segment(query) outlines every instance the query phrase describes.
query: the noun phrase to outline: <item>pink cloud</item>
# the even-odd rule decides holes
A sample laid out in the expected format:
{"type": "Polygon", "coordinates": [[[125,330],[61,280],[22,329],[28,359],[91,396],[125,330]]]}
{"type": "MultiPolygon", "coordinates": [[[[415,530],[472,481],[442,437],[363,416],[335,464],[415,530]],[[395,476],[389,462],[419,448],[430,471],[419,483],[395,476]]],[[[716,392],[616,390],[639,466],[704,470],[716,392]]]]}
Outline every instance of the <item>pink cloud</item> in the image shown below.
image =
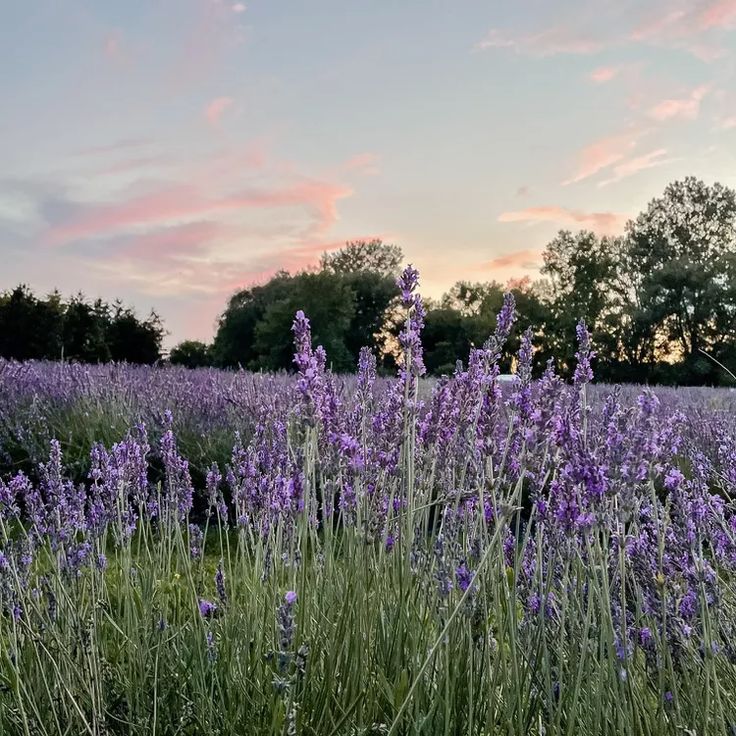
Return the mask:
{"type": "Polygon", "coordinates": [[[114,234],[177,221],[195,219],[211,214],[233,212],[250,209],[264,209],[288,207],[304,207],[318,220],[309,228],[308,233],[324,232],[337,220],[336,200],[352,195],[352,190],[345,187],[312,180],[305,180],[299,183],[279,189],[260,191],[255,190],[226,195],[219,198],[207,198],[195,187],[188,185],[175,186],[119,203],[81,206],[81,211],[66,222],[51,228],[47,235],[47,242],[56,245],[94,237],[106,237],[114,234]]]}
{"type": "Polygon", "coordinates": [[[474,46],[475,50],[503,48],[532,56],[545,57],[558,54],[587,55],[633,43],[680,49],[709,62],[726,55],[726,49],[717,43],[710,32],[728,30],[736,27],[736,0],[661,0],[637,6],[626,4],[598,4],[598,10],[563,19],[555,25],[536,32],[517,32],[492,29],[474,46]]]}
{"type": "Polygon", "coordinates": [[[126,65],[131,60],[130,56],[130,52],[125,43],[122,33],[118,30],[114,30],[107,34],[103,43],[103,52],[106,58],[112,63],[119,65],[126,65]]]}
{"type": "Polygon", "coordinates": [[[207,221],[199,221],[177,226],[166,227],[149,232],[133,236],[128,246],[123,249],[122,253],[126,257],[160,262],[164,259],[189,256],[202,250],[214,240],[224,234],[225,229],[220,223],[207,221]]]}
{"type": "Polygon", "coordinates": [[[627,160],[613,167],[613,175],[610,179],[600,182],[598,186],[605,186],[631,176],[641,171],[663,165],[676,160],[671,158],[666,158],[667,149],[661,148],[649,152],[640,156],[627,160]]]}
{"type": "Polygon", "coordinates": [[[491,29],[484,38],[475,45],[475,50],[484,50],[492,48],[508,48],[518,52],[542,57],[560,54],[585,55],[597,52],[604,48],[605,44],[602,40],[593,38],[589,33],[577,33],[571,29],[561,26],[547,29],[537,33],[516,35],[496,29],[491,29]]]}
{"type": "Polygon", "coordinates": [[[606,137],[586,146],[580,153],[576,171],[570,178],[563,182],[563,185],[579,182],[590,177],[620,161],[636,146],[639,135],[635,130],[621,134],[606,137]]]}
{"type": "Polygon", "coordinates": [[[699,28],[705,30],[713,28],[717,28],[730,29],[736,26],[736,0],[717,0],[703,7],[697,15],[697,21],[699,28]]]}
{"type": "Polygon", "coordinates": [[[662,100],[651,108],[648,113],[651,118],[661,122],[673,119],[695,120],[698,117],[702,100],[705,98],[712,88],[712,84],[704,84],[694,88],[685,98],[673,98],[662,100]]]}
{"type": "Polygon", "coordinates": [[[528,223],[552,222],[560,224],[570,224],[583,226],[601,234],[610,234],[621,231],[626,220],[625,216],[609,212],[601,212],[587,213],[557,206],[541,206],[527,208],[517,211],[504,212],[498,216],[498,222],[511,223],[515,222],[528,223]]]}
{"type": "MultiPolygon", "coordinates": [[[[196,222],[185,226],[165,228],[145,235],[132,237],[125,247],[103,262],[94,262],[89,265],[102,274],[114,275],[116,280],[123,278],[135,284],[144,292],[159,295],[218,295],[221,300],[234,291],[265,281],[280,269],[295,272],[315,266],[322,254],[344,246],[344,240],[326,241],[318,240],[293,243],[280,240],[264,252],[249,252],[246,259],[220,256],[211,241],[227,237],[241,239],[248,234],[235,230],[228,232],[215,222],[196,222]]],[[[275,233],[271,233],[270,238],[274,239],[275,233]]],[[[265,232],[262,237],[269,238],[265,232]]]]}
{"type": "Polygon", "coordinates": [[[621,67],[611,66],[603,66],[595,69],[590,73],[589,78],[592,81],[598,84],[610,81],[620,74],[621,67]]]}
{"type": "Polygon", "coordinates": [[[376,175],[380,173],[379,163],[379,159],[376,154],[368,152],[354,155],[347,160],[344,165],[345,170],[350,171],[354,170],[367,175],[376,175]]]}
{"type": "Polygon", "coordinates": [[[688,1],[666,12],[655,12],[651,18],[640,23],[630,31],[630,40],[685,50],[700,59],[707,62],[713,61],[726,55],[727,51],[716,43],[712,31],[732,29],[736,24],[736,2],[732,0],[714,0],[703,2],[688,1]]]}
{"type": "Polygon", "coordinates": [[[231,8],[233,12],[237,13],[241,13],[245,12],[246,8],[246,5],[240,2],[239,2],[232,4],[231,8]]]}
{"type": "Polygon", "coordinates": [[[728,130],[736,128],[736,116],[731,116],[722,119],[719,123],[719,127],[723,130],[728,130]]]}
{"type": "MultiPolygon", "coordinates": [[[[538,268],[542,253],[542,250],[538,248],[530,248],[509,253],[498,257],[490,261],[486,266],[493,269],[503,269],[514,268],[533,269],[538,268]]],[[[513,286],[508,287],[513,289],[513,286]]]]}
{"type": "Polygon", "coordinates": [[[655,11],[651,18],[641,22],[632,29],[630,36],[633,40],[639,41],[658,40],[664,37],[682,36],[684,34],[683,21],[687,16],[687,12],[681,8],[676,8],[666,13],[662,13],[661,10],[655,11]]]}
{"type": "Polygon", "coordinates": [[[217,126],[225,112],[233,105],[234,100],[230,97],[219,97],[210,101],[207,105],[204,112],[205,117],[211,126],[217,126]]]}

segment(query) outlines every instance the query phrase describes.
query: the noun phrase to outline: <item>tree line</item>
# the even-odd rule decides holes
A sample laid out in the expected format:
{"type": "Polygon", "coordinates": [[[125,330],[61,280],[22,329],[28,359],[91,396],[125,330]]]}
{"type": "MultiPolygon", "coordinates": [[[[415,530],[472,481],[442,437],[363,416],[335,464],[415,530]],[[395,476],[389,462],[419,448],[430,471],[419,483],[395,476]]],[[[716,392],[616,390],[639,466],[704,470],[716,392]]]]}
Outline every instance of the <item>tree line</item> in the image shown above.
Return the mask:
{"type": "Polygon", "coordinates": [[[81,293],[65,300],[56,290],[44,298],[39,298],[24,284],[0,295],[0,357],[22,360],[36,359],[59,360],[93,363],[114,361],[141,364],[152,364],[162,359],[162,340],[165,333],[161,319],[154,311],[145,319],[139,318],[133,309],[116,300],[111,304],[99,299],[91,302],[81,293]]]}
{"type": "MultiPolygon", "coordinates": [[[[736,368],[736,193],[730,188],[689,177],[672,183],[615,237],[599,236],[589,231],[562,231],[543,249],[540,279],[501,284],[497,282],[458,282],[441,299],[429,301],[423,338],[427,370],[434,375],[448,373],[493,331],[505,290],[515,294],[520,324],[534,326],[537,372],[553,357],[564,374],[573,369],[575,348],[575,325],[582,317],[591,331],[598,379],[614,382],[642,382],[688,385],[725,383],[729,379],[717,362],[736,368]]],[[[290,323],[296,308],[303,308],[310,316],[316,341],[324,345],[336,370],[353,370],[360,346],[371,345],[389,369],[394,358],[397,323],[395,278],[404,259],[398,247],[376,241],[349,243],[339,252],[325,255],[317,270],[293,274],[281,272],[264,284],[234,293],[220,319],[215,339],[210,346],[188,342],[172,352],[172,360],[185,363],[194,356],[198,363],[259,369],[289,368],[291,364],[290,323]]],[[[509,368],[516,345],[512,339],[505,361],[509,368]]]]}
{"type": "MultiPolygon", "coordinates": [[[[730,188],[689,177],[671,184],[627,225],[621,236],[601,237],[590,231],[561,231],[543,249],[540,278],[507,283],[460,281],[439,299],[429,300],[423,339],[427,372],[436,375],[451,373],[472,347],[481,345],[492,331],[506,290],[515,294],[520,323],[534,327],[537,372],[553,357],[564,374],[574,367],[575,325],[582,317],[591,331],[598,379],[614,382],[643,382],[687,385],[724,383],[728,378],[718,363],[736,368],[736,193],[730,188]]],[[[192,367],[211,366],[257,370],[292,369],[291,325],[295,311],[302,308],[310,317],[314,341],[324,346],[334,371],[354,371],[361,346],[373,347],[384,370],[394,370],[400,317],[396,279],[404,261],[400,247],[374,240],[349,242],[339,251],[325,254],[316,268],[294,273],[280,271],[265,283],[239,290],[231,296],[221,316],[211,345],[189,339],[170,350],[169,362],[192,367]]],[[[161,357],[162,323],[156,314],[142,321],[121,304],[87,303],[81,296],[64,303],[55,295],[40,301],[22,287],[0,297],[0,356],[66,358],[83,361],[118,360],[153,363],[161,357]]],[[[510,340],[504,362],[510,370],[516,345],[510,340]]]]}

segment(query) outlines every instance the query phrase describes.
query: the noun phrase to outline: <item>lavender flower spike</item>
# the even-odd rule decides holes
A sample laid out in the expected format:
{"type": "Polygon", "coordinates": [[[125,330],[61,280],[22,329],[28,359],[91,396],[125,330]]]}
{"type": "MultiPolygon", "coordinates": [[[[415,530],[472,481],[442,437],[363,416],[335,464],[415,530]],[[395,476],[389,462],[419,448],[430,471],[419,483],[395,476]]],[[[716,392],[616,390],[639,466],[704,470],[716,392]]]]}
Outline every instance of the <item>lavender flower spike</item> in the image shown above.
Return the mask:
{"type": "Polygon", "coordinates": [[[584,320],[581,320],[576,327],[576,331],[578,342],[578,350],[575,355],[577,362],[576,369],[574,375],[574,385],[581,386],[592,381],[593,377],[593,373],[590,360],[597,354],[591,350],[590,343],[590,335],[584,320]]]}

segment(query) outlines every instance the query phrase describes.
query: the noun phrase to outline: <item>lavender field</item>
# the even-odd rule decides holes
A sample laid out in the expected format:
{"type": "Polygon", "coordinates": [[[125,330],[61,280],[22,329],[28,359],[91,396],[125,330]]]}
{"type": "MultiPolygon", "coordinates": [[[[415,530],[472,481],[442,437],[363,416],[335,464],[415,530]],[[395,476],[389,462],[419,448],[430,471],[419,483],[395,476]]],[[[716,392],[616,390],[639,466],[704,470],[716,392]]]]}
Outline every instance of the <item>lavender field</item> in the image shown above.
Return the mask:
{"type": "Polygon", "coordinates": [[[0,362],[0,732],[11,734],[385,734],[733,734],[736,730],[736,508],[736,395],[725,389],[648,389],[594,384],[588,332],[581,322],[574,380],[565,383],[550,364],[540,380],[533,380],[531,331],[523,332],[513,383],[499,382],[499,356],[516,320],[513,299],[507,298],[494,333],[453,376],[431,382],[423,377],[421,333],[424,313],[415,271],[408,267],[400,281],[406,322],[400,337],[403,365],[395,378],[377,378],[375,357],[364,349],[355,376],[335,376],[326,367],[330,356],[312,344],[308,316],[295,314],[295,374],[272,375],[165,368],[0,362]]]}

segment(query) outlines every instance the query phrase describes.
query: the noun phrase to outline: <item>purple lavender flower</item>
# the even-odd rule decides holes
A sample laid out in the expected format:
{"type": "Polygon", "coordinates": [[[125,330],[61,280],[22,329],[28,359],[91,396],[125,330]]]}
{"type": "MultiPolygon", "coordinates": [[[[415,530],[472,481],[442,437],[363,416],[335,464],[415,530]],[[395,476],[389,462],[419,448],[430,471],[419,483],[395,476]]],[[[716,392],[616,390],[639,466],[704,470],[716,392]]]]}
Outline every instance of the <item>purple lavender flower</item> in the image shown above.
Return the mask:
{"type": "Polygon", "coordinates": [[[575,386],[583,386],[593,380],[593,373],[590,360],[595,356],[595,352],[591,350],[590,343],[590,336],[585,323],[582,319],[577,325],[576,329],[578,344],[578,349],[575,355],[577,363],[574,375],[574,382],[575,386]]]}
{"type": "Polygon", "coordinates": [[[458,587],[464,593],[470,586],[473,579],[473,572],[469,569],[464,561],[455,569],[455,575],[458,587]]]}
{"type": "Polygon", "coordinates": [[[514,322],[516,318],[516,308],[514,296],[511,292],[507,292],[504,295],[503,307],[497,316],[497,321],[495,335],[496,341],[500,346],[508,339],[514,322]]]}
{"type": "Polygon", "coordinates": [[[284,597],[284,601],[277,609],[276,619],[279,636],[279,648],[282,653],[290,651],[292,646],[295,632],[294,625],[294,607],[297,597],[296,591],[288,591],[284,597]]]}
{"type": "Polygon", "coordinates": [[[223,561],[220,559],[215,575],[215,582],[219,600],[222,606],[226,606],[227,602],[227,594],[225,584],[225,577],[223,567],[223,561]]]}
{"type": "Polygon", "coordinates": [[[208,600],[204,599],[200,599],[198,605],[200,616],[204,619],[209,619],[214,617],[218,613],[218,608],[216,604],[208,600]]]}
{"type": "Polygon", "coordinates": [[[421,333],[424,326],[424,320],[426,313],[420,295],[414,293],[418,283],[418,273],[410,264],[404,270],[397,282],[402,294],[402,301],[407,310],[407,317],[399,336],[399,341],[403,355],[403,364],[400,372],[404,383],[423,375],[426,371],[423,360],[423,352],[421,340],[421,333]]]}
{"type": "Polygon", "coordinates": [[[189,524],[189,535],[190,555],[193,560],[197,560],[201,559],[203,553],[204,535],[202,529],[198,526],[194,524],[189,524]]]}
{"type": "Polygon", "coordinates": [[[400,289],[402,301],[405,306],[411,306],[413,302],[413,293],[418,285],[419,281],[419,273],[410,263],[403,271],[401,275],[397,281],[397,285],[400,289]]]}

